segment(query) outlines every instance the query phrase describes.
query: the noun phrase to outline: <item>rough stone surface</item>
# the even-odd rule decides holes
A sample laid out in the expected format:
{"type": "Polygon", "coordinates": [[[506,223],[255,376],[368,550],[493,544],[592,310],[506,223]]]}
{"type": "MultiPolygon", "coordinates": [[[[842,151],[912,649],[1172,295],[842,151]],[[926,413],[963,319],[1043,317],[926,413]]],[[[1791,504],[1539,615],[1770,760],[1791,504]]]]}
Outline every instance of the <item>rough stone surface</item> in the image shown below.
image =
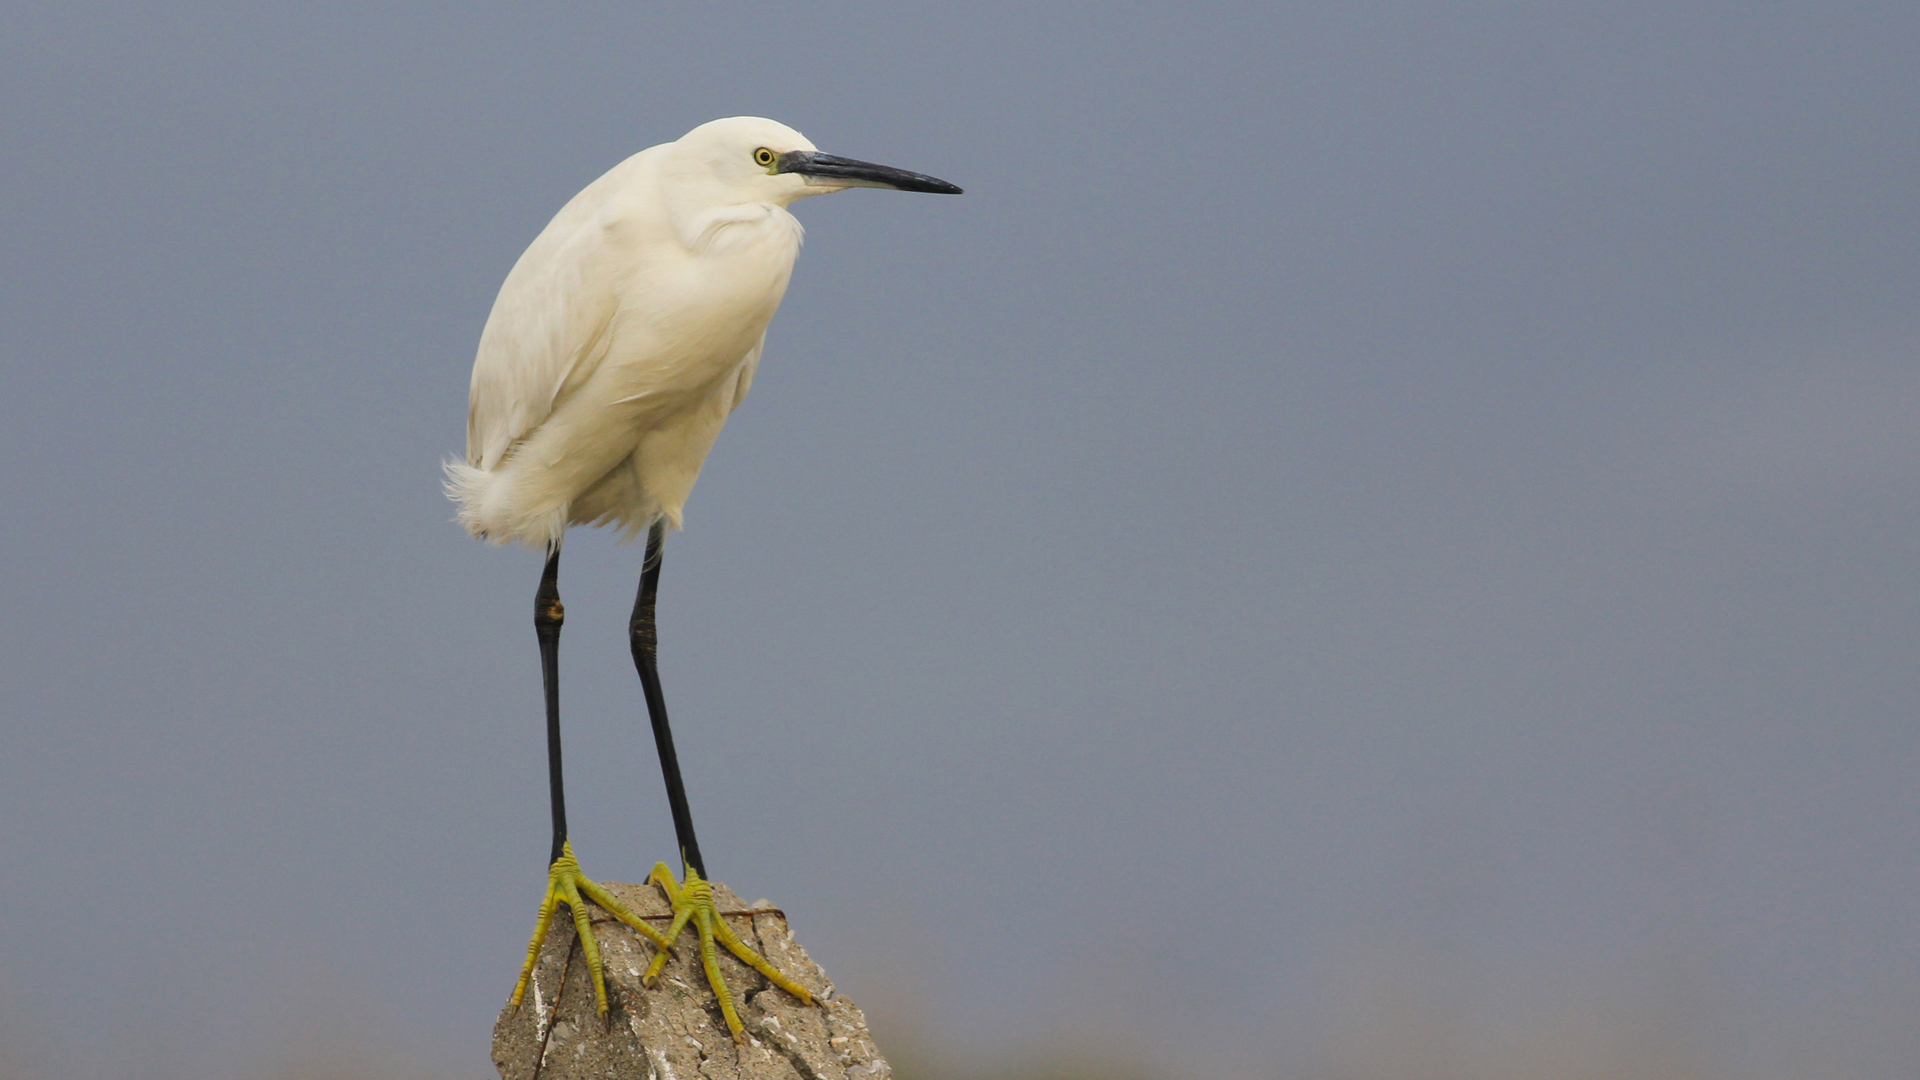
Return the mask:
{"type": "MultiPolygon", "coordinates": [[[[892,1071],[875,1046],[859,1008],[837,995],[822,971],[792,939],[784,915],[763,901],[749,905],[717,881],[712,886],[716,902],[739,938],[816,996],[816,1005],[804,1006],[720,948],[720,963],[751,1042],[735,1045],[699,964],[696,938],[689,927],[652,990],[640,985],[640,975],[652,958],[653,946],[634,931],[590,904],[591,924],[604,961],[610,1011],[606,1022],[597,1017],[588,970],[566,911],[557,913],[520,1009],[501,1013],[494,1030],[493,1057],[503,1080],[737,1080],[890,1080],[892,1071]]],[[[635,912],[665,930],[669,908],[655,886],[611,884],[606,886],[635,912]]]]}

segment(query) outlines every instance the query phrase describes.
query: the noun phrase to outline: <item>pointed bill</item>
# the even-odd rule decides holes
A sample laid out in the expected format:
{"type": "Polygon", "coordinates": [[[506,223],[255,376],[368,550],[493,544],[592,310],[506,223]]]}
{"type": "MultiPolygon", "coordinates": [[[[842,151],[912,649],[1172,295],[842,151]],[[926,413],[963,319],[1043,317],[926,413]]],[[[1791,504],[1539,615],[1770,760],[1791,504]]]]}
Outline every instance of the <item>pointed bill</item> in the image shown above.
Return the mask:
{"type": "Polygon", "coordinates": [[[780,155],[775,172],[800,174],[809,184],[839,187],[872,187],[914,192],[961,195],[962,189],[946,181],[933,177],[891,167],[832,155],[816,151],[791,151],[780,155]]]}

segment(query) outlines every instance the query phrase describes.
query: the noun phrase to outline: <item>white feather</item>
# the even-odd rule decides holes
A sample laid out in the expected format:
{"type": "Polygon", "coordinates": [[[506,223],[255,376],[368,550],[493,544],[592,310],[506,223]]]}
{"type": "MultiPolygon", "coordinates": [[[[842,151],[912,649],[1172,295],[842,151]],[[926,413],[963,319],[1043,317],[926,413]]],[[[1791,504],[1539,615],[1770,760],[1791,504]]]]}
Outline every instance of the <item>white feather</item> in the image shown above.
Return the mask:
{"type": "Polygon", "coordinates": [[[751,384],[771,318],[783,296],[804,231],[785,205],[834,188],[752,166],[754,149],[813,150],[802,135],[770,120],[734,118],[703,125],[678,141],[644,150],[612,169],[569,201],[521,256],[504,282],[481,337],[472,377],[466,461],[446,463],[446,489],[464,526],[481,539],[556,547],[570,524],[615,524],[630,538],[664,518],[674,529],[714,439],[751,384]]]}

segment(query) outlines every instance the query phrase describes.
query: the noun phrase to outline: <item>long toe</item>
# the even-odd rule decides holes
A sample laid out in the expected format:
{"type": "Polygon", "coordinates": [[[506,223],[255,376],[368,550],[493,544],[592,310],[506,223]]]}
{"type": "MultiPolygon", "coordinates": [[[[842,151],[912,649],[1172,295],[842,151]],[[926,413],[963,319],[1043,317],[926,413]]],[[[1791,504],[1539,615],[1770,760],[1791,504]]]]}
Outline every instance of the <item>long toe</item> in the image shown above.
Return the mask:
{"type": "Polygon", "coordinates": [[[587,905],[589,901],[649,939],[660,953],[654,959],[655,966],[663,962],[670,941],[632,912],[609,891],[583,874],[569,843],[563,845],[561,857],[550,865],[548,886],[542,901],[527,956],[509,1003],[516,1010],[523,1001],[544,941],[560,906],[567,907],[588,966],[598,1014],[604,1017],[609,1014],[609,1001],[605,985],[604,966],[597,940],[592,931],[587,905]]]}
{"type": "MultiPolygon", "coordinates": [[[[652,878],[666,896],[673,910],[673,921],[667,935],[668,941],[674,941],[689,922],[693,925],[698,936],[698,950],[702,967],[730,1033],[737,1044],[748,1041],[743,1025],[719,964],[718,946],[724,945],[727,951],[804,1004],[814,1004],[812,994],[780,972],[739,938],[726,923],[713,896],[711,885],[689,867],[685,883],[676,883],[665,864],[656,865],[652,878]]],[[[649,984],[664,962],[666,956],[658,954],[647,972],[649,984]]]]}

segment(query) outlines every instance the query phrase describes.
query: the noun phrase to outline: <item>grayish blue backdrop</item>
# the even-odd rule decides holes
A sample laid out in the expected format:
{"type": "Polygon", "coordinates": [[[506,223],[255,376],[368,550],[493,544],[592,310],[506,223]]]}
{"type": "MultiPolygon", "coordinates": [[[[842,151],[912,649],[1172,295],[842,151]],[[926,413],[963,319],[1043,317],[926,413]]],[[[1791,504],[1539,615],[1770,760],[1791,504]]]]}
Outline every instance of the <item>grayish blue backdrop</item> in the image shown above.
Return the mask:
{"type": "MultiPolygon", "coordinates": [[[[946,176],[969,189],[959,200],[855,192],[798,206],[811,234],[752,396],[723,436],[668,553],[662,604],[665,680],[712,869],[747,895],[773,897],[891,1044],[969,1060],[1053,1039],[1100,1039],[1215,1076],[1375,1072],[1523,1043],[1646,1049],[1724,1076],[1892,1077],[1920,1061],[1920,513],[1920,8],[1910,4],[1523,4],[418,6],[35,5],[7,16],[0,76],[0,1068],[60,1077],[168,1080],[258,1074],[314,1045],[384,1047],[432,1074],[478,1076],[542,887],[547,822],[531,600],[538,558],[467,540],[437,489],[438,461],[461,448],[471,353],[499,280],[554,209],[618,159],[715,116],[759,112],[797,126],[826,149],[946,176]]],[[[577,533],[563,580],[569,778],[576,846],[601,877],[640,880],[672,837],[622,633],[639,553],[577,533]]]]}

